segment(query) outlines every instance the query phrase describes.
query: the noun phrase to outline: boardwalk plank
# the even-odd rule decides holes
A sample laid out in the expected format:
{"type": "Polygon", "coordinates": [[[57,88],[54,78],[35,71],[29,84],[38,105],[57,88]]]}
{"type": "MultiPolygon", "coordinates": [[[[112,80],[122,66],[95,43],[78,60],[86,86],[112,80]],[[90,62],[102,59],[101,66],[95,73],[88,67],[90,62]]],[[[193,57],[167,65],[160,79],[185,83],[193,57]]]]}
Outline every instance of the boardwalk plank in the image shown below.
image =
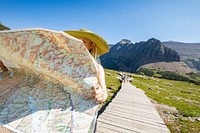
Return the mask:
{"type": "Polygon", "coordinates": [[[151,124],[161,124],[159,125],[164,126],[165,125],[164,122],[163,122],[159,119],[148,118],[148,117],[134,115],[134,116],[131,114],[123,114],[123,115],[119,113],[120,114],[113,114],[112,112],[110,113],[111,112],[108,113],[104,112],[107,113],[99,118],[105,118],[111,116],[121,117],[125,119],[128,119],[136,121],[145,122],[145,123],[149,122],[151,124]]]}
{"type": "Polygon", "coordinates": [[[101,128],[105,128],[115,131],[113,132],[127,133],[132,133],[137,131],[129,130],[123,127],[119,127],[115,125],[112,125],[112,123],[109,123],[99,122],[97,126],[100,127],[97,129],[101,128]]]}
{"type": "MultiPolygon", "coordinates": [[[[155,119],[155,117],[151,115],[146,115],[144,118],[144,113],[142,112],[132,112],[130,113],[129,111],[129,113],[121,111],[113,110],[108,110],[104,111],[105,116],[107,116],[107,114],[118,115],[122,116],[123,117],[127,117],[139,119],[145,119],[153,121],[152,122],[156,121],[154,122],[161,121],[163,123],[164,123],[161,119],[160,117],[156,117],[155,119]]],[[[104,116],[103,114],[102,117],[104,116]]]]}

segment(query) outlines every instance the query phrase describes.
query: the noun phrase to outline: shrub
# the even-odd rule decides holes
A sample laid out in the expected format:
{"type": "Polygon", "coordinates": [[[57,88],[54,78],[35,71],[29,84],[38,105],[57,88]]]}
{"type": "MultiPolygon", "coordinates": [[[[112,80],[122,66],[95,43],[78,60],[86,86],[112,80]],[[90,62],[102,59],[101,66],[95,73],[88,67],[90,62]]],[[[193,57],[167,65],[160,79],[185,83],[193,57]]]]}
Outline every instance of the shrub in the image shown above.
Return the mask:
{"type": "Polygon", "coordinates": [[[147,76],[162,78],[167,79],[180,81],[184,81],[192,83],[199,85],[200,85],[200,74],[198,73],[191,72],[191,73],[186,74],[182,74],[170,71],[161,71],[152,69],[144,68],[140,68],[138,72],[139,74],[143,74],[147,76]]]}
{"type": "Polygon", "coordinates": [[[152,76],[150,77],[154,76],[154,72],[150,69],[144,68],[140,68],[138,72],[138,73],[143,75],[143,74],[147,76],[152,76]]]}

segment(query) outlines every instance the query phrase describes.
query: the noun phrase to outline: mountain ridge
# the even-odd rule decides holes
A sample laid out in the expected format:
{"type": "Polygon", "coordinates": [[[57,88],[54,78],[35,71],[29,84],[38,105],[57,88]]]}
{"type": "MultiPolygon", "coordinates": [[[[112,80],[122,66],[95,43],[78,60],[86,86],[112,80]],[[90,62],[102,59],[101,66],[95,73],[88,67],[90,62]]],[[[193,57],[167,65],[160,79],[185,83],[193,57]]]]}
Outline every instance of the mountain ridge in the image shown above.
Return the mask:
{"type": "MultiPolygon", "coordinates": [[[[163,44],[160,40],[153,38],[150,39],[146,41],[142,41],[137,43],[133,43],[129,40],[127,39],[123,39],[119,42],[111,47],[109,53],[105,54],[100,57],[103,67],[110,69],[131,72],[137,72],[138,68],[143,67],[141,66],[149,67],[154,66],[155,69],[155,65],[151,65],[145,66],[147,64],[159,62],[167,62],[169,66],[170,65],[174,65],[174,71],[178,71],[179,72],[178,66],[182,66],[186,67],[184,69],[182,68],[180,69],[181,71],[187,68],[188,70],[188,66],[183,63],[172,63],[170,64],[170,62],[179,62],[181,61],[178,52],[164,45],[163,44]]],[[[164,67],[159,67],[162,68],[166,68],[164,67]]]]}

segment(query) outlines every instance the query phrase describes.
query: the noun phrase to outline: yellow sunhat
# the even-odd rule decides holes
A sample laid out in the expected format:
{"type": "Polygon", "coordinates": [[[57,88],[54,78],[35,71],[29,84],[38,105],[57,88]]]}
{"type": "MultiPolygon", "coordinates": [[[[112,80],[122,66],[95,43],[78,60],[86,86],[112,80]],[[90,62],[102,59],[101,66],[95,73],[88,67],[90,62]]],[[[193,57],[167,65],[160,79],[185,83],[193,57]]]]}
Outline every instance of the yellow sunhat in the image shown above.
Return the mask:
{"type": "Polygon", "coordinates": [[[108,44],[103,38],[96,34],[86,29],[81,29],[79,30],[68,30],[63,32],[65,32],[72,36],[76,37],[77,38],[84,37],[90,39],[97,47],[98,51],[98,55],[101,55],[107,53],[109,50],[108,44]]]}

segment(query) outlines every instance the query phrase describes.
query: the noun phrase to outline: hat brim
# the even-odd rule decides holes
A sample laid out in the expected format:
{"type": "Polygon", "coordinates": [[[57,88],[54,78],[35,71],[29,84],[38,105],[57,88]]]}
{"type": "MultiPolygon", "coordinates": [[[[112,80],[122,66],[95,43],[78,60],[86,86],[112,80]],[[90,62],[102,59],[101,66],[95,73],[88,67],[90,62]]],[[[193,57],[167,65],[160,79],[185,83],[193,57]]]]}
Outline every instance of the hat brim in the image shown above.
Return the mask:
{"type": "Polygon", "coordinates": [[[67,30],[69,31],[64,31],[65,33],[69,33],[68,34],[77,38],[84,37],[90,39],[97,47],[98,51],[98,55],[101,55],[107,53],[109,50],[108,44],[103,38],[96,34],[91,32],[92,33],[83,31],[71,30],[67,30]]]}

